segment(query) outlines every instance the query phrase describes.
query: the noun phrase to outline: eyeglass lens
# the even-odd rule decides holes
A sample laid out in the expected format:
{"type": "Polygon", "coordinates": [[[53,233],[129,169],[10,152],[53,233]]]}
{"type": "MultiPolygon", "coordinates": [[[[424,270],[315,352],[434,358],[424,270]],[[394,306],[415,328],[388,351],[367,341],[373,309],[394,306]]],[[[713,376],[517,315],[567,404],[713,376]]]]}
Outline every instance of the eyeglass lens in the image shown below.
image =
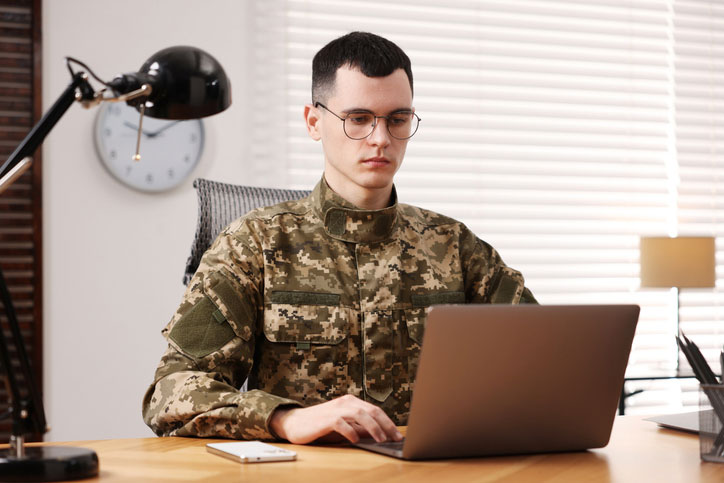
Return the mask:
{"type": "MultiPolygon", "coordinates": [[[[413,113],[407,112],[401,112],[399,113],[394,113],[386,117],[386,123],[388,131],[391,136],[400,139],[406,139],[412,136],[417,130],[419,119],[413,113]]],[[[345,132],[350,138],[357,139],[361,139],[370,135],[375,127],[375,116],[368,113],[350,113],[344,120],[344,126],[345,132]]]]}

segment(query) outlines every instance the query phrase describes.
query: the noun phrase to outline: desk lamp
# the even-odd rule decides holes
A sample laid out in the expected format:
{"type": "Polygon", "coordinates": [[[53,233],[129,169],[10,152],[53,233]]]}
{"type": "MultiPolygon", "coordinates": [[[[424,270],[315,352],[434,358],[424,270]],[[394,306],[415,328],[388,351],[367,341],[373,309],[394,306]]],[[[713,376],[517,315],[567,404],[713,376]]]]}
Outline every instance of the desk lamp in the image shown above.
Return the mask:
{"type": "MultiPolygon", "coordinates": [[[[148,59],[138,72],[119,75],[109,82],[103,81],[81,62],[69,57],[65,59],[72,79],[70,84],[0,168],[0,194],[31,166],[33,154],[60,118],[76,99],[86,108],[105,102],[124,102],[137,108],[140,114],[135,160],[140,160],[140,142],[144,115],[158,118],[181,120],[210,116],[226,109],[231,103],[230,83],[222,67],[214,57],[200,49],[186,46],[176,46],[159,51],[148,59]],[[97,91],[90,84],[88,74],[104,87],[97,91]],[[78,66],[88,71],[75,70],[78,66]]],[[[8,287],[0,269],[0,300],[8,320],[11,347],[0,326],[0,364],[6,380],[10,397],[10,410],[0,417],[12,417],[12,432],[9,449],[0,451],[0,481],[47,481],[70,480],[92,477],[98,475],[98,458],[94,451],[82,448],[51,446],[25,448],[25,435],[46,433],[47,429],[42,400],[32,373],[8,287]],[[10,347],[14,348],[15,362],[11,357],[10,347]]]]}
{"type": "MultiPolygon", "coordinates": [[[[680,289],[685,288],[707,288],[715,286],[715,239],[711,237],[641,237],[640,245],[641,287],[658,288],[676,288],[676,334],[679,335],[680,323],[680,289]]],[[[678,355],[677,357],[677,373],[679,368],[678,355]]]]}

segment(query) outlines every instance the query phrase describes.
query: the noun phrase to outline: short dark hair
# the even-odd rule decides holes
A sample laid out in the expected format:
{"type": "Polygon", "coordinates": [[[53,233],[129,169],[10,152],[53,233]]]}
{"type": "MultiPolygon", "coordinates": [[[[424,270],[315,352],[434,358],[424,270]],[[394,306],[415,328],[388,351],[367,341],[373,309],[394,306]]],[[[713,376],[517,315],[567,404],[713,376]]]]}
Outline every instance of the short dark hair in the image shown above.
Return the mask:
{"type": "Polygon", "coordinates": [[[413,78],[410,59],[401,48],[394,43],[380,36],[366,32],[352,32],[330,42],[315,54],[312,64],[312,102],[326,102],[326,97],[334,86],[337,70],[341,67],[346,66],[359,69],[366,77],[386,77],[398,69],[403,69],[407,75],[411,90],[413,89],[413,78]]]}

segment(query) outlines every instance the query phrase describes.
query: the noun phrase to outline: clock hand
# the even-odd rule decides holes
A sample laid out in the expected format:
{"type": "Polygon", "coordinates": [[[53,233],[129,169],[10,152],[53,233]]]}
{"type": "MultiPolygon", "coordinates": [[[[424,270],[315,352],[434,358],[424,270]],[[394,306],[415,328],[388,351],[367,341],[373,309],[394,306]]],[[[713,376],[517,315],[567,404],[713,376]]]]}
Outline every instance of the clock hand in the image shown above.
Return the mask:
{"type": "Polygon", "coordinates": [[[177,120],[164,126],[160,129],[156,131],[149,133],[147,133],[147,136],[152,137],[154,137],[173,126],[180,122],[181,122],[181,120],[177,120]]]}
{"type": "MultiPolygon", "coordinates": [[[[138,126],[135,125],[127,121],[124,121],[124,126],[128,127],[136,131],[138,130],[138,126]]],[[[155,134],[151,132],[143,130],[142,129],[142,133],[148,137],[152,137],[156,135],[155,134]]]]}
{"type": "Polygon", "coordinates": [[[141,160],[140,152],[141,136],[142,132],[142,127],[145,111],[145,107],[146,109],[145,103],[141,103],[140,108],[140,114],[138,130],[137,134],[137,138],[135,154],[132,159],[137,162],[141,160]]]}

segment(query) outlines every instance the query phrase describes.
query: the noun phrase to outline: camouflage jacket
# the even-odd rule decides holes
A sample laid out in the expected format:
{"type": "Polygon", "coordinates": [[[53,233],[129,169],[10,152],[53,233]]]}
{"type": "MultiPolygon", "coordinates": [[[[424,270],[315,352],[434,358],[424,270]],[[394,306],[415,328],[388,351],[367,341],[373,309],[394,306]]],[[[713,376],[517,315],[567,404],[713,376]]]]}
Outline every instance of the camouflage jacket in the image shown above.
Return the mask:
{"type": "Polygon", "coordinates": [[[254,211],[227,226],[205,254],[177,312],[163,331],[169,344],[143,401],[143,419],[158,435],[205,436],[251,439],[272,439],[268,424],[272,412],[281,405],[314,405],[349,393],[380,406],[398,424],[406,425],[425,322],[426,306],[444,303],[505,303],[536,302],[519,273],[504,264],[496,251],[456,220],[395,201],[389,208],[375,211],[361,211],[334,193],[323,179],[308,198],[254,211]],[[238,391],[248,376],[250,392],[238,391]]]}

